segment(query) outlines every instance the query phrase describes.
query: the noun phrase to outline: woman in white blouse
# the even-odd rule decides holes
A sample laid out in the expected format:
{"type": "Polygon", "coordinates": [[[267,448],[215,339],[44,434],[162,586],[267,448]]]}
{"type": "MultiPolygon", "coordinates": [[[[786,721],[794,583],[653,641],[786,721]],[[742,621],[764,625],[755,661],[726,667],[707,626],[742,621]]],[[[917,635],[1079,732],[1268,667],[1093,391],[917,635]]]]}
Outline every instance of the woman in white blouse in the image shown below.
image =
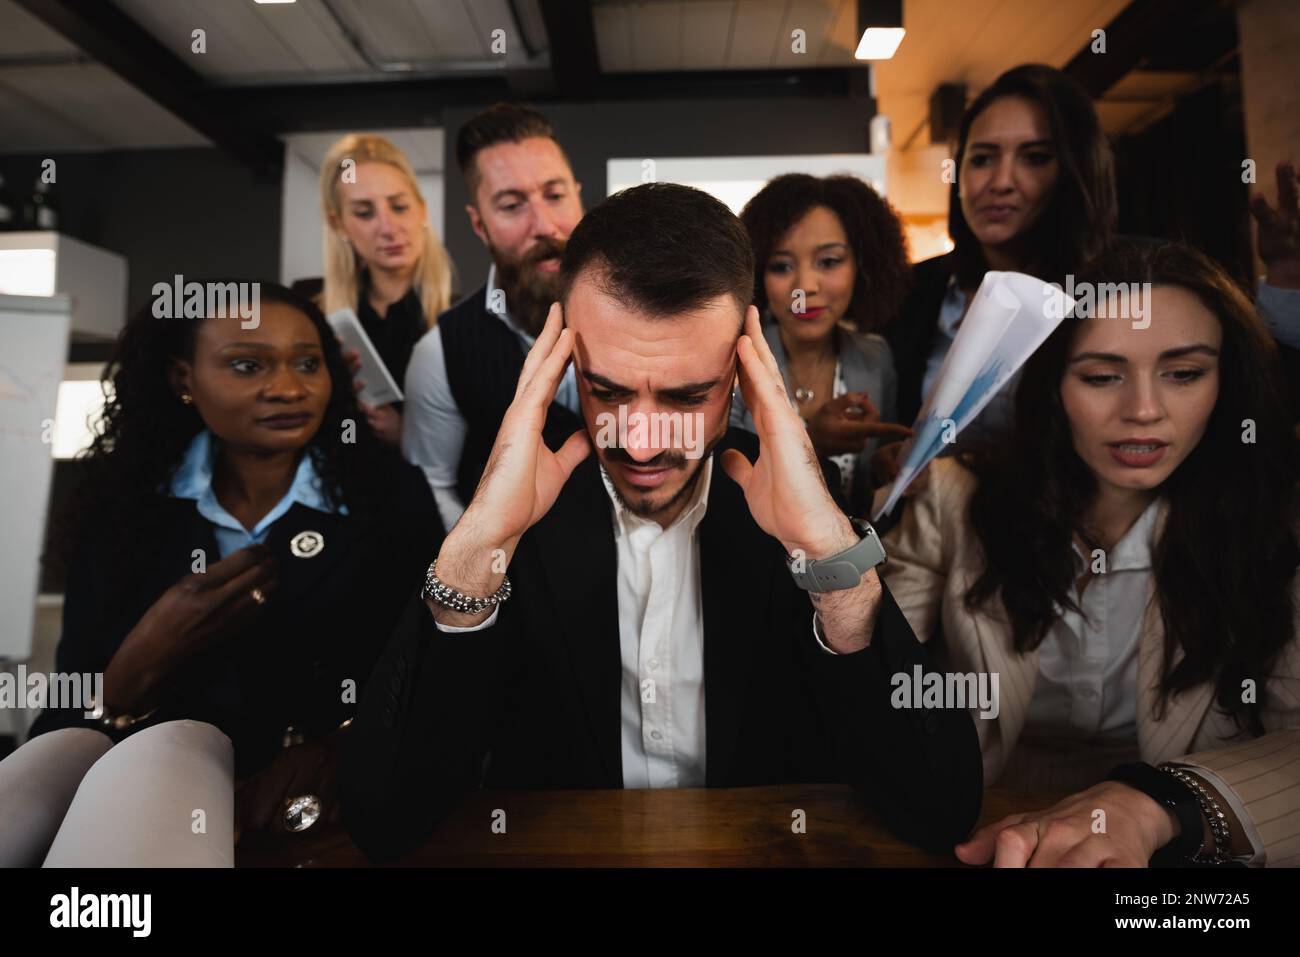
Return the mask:
{"type": "Polygon", "coordinates": [[[1142,298],[1143,312],[1118,297],[1064,322],[1025,366],[1016,397],[1016,428],[1009,447],[982,458],[940,459],[887,541],[886,581],[919,638],[942,640],[950,676],[946,706],[962,706],[959,675],[994,694],[974,708],[988,786],[1071,794],[1042,812],[1014,816],[979,830],[956,853],[967,863],[1046,866],[1144,865],[1163,848],[1160,858],[1300,865],[1300,647],[1296,639],[1297,543],[1293,501],[1298,472],[1296,440],[1284,413],[1273,345],[1245,295],[1206,256],[1179,244],[1118,244],[1081,277],[1086,284],[1119,283],[1142,298]]]}

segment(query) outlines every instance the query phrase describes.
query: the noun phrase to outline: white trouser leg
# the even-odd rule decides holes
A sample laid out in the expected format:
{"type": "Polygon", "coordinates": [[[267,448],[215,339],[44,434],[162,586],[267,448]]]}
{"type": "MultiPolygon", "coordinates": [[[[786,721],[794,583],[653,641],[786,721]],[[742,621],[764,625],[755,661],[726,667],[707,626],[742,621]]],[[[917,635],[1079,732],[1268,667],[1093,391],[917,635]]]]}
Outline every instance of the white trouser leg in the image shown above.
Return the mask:
{"type": "Polygon", "coordinates": [[[137,732],[116,745],[88,771],[45,860],[45,867],[234,867],[234,750],[228,737],[210,723],[182,720],[167,722],[137,732]]]}
{"type": "Polygon", "coordinates": [[[0,867],[38,867],[51,845],[86,773],[112,747],[113,741],[102,732],[87,728],[64,728],[34,737],[0,762],[0,867]]]}

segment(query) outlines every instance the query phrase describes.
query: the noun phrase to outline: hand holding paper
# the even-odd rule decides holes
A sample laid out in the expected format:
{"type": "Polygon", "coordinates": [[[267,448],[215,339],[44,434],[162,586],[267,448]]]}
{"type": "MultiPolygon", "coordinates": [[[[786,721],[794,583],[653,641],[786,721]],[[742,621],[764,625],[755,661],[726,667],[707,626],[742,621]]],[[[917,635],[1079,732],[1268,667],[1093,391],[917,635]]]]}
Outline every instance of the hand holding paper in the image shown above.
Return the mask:
{"type": "Polygon", "coordinates": [[[990,271],[986,274],[973,299],[929,395],[925,399],[913,427],[914,436],[902,450],[902,464],[883,505],[872,518],[877,520],[892,510],[915,475],[967,426],[1074,307],[1074,301],[1058,287],[1022,273],[990,271]]]}

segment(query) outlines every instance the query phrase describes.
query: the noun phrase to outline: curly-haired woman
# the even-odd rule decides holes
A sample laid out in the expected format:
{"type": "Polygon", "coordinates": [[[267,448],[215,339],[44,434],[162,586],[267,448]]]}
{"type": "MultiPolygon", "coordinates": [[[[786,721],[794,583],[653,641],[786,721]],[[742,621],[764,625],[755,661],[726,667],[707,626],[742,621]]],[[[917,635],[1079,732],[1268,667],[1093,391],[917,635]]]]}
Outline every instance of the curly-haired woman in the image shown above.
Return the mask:
{"type": "MultiPolygon", "coordinates": [[[[895,424],[896,380],[889,346],[875,331],[893,319],[906,293],[909,269],[901,224],[891,207],[865,182],[848,174],[820,178],[805,174],[788,174],[774,178],[746,205],[740,217],[749,233],[756,257],[755,300],[763,316],[763,332],[777,360],[793,403],[806,421],[816,451],[839,467],[844,496],[854,514],[865,514],[871,499],[869,463],[878,438],[908,435],[910,430],[895,424]]],[[[733,403],[732,424],[752,430],[755,426],[739,395],[733,403]]]]}

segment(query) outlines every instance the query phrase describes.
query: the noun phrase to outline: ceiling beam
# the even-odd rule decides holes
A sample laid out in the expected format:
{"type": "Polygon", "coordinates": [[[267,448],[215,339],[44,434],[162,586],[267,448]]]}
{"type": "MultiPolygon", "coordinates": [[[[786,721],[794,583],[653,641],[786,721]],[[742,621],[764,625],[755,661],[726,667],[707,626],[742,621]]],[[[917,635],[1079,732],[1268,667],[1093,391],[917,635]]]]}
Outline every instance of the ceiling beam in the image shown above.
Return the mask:
{"type": "MultiPolygon", "coordinates": [[[[368,127],[439,126],[445,109],[524,99],[537,105],[574,100],[555,92],[543,71],[512,71],[488,75],[398,80],[366,83],[322,83],[270,86],[213,87],[196,97],[204,113],[216,119],[240,118],[254,126],[272,128],[281,133],[368,127]]],[[[854,93],[854,68],[789,70],[739,70],[604,74],[576,100],[589,102],[679,99],[750,99],[846,97],[854,93]]]]}
{"type": "Polygon", "coordinates": [[[443,110],[449,107],[514,99],[511,82],[503,70],[491,74],[435,78],[416,78],[367,82],[232,86],[212,87],[197,97],[204,112],[221,120],[241,118],[254,125],[273,129],[278,133],[303,132],[352,128],[424,127],[441,125],[443,110]]]}
{"type": "Polygon", "coordinates": [[[110,2],[71,0],[14,0],[17,4],[52,28],[97,62],[108,68],[174,115],[263,176],[277,176],[284,154],[269,126],[254,126],[238,116],[214,117],[203,108],[202,93],[208,87],[203,77],[110,2]]]}
{"type": "Polygon", "coordinates": [[[1064,72],[1080,82],[1094,99],[1102,97],[1107,91],[1141,63],[1156,38],[1168,36],[1170,29],[1179,21],[1187,18],[1191,12],[1212,4],[1216,0],[1134,0],[1105,27],[1105,53],[1092,53],[1092,39],[1063,68],[1064,72]]]}
{"type": "Polygon", "coordinates": [[[767,98],[869,96],[865,82],[867,71],[860,68],[834,68],[713,70],[611,73],[601,75],[596,87],[577,98],[584,100],[621,100],[689,98],[694,99],[767,98]]]}
{"type": "Polygon", "coordinates": [[[557,94],[561,97],[573,99],[585,99],[587,91],[599,83],[601,72],[593,17],[589,0],[540,0],[540,8],[550,46],[550,64],[557,94]]]}

